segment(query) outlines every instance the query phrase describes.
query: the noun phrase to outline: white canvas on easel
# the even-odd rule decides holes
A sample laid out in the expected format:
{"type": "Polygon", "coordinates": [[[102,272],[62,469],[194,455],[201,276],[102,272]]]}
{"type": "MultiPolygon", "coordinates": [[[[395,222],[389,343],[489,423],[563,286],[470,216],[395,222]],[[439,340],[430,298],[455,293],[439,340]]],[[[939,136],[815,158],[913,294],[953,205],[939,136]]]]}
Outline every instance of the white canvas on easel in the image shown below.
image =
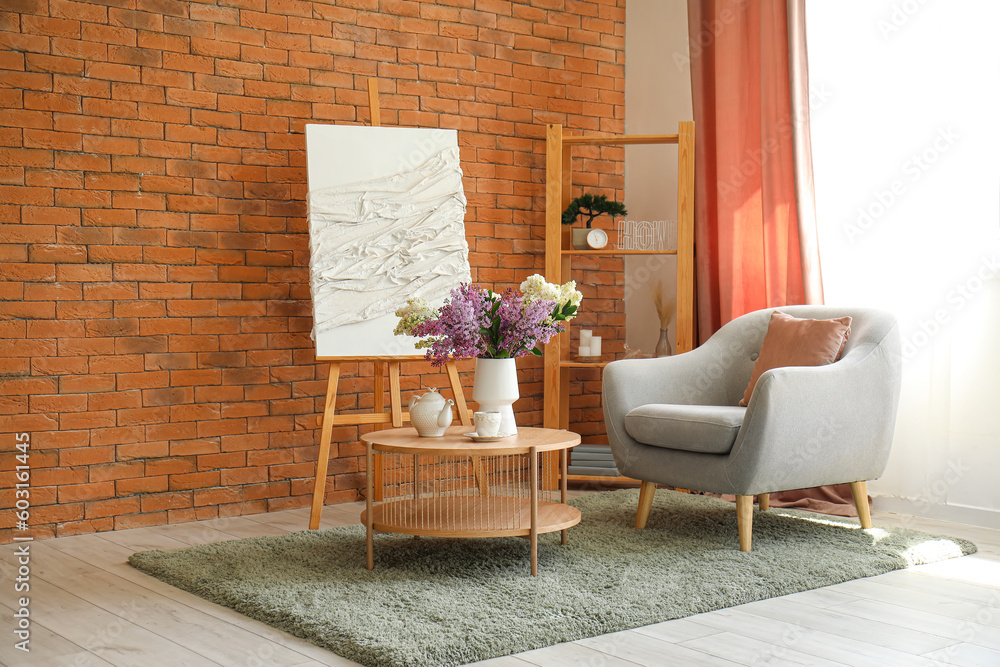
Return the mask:
{"type": "Polygon", "coordinates": [[[392,334],[398,320],[392,313],[411,296],[422,296],[437,306],[459,283],[471,281],[464,227],[465,204],[456,130],[307,124],[306,129],[312,291],[314,304],[314,335],[318,358],[411,356],[423,353],[414,347],[416,339],[392,334]]]}

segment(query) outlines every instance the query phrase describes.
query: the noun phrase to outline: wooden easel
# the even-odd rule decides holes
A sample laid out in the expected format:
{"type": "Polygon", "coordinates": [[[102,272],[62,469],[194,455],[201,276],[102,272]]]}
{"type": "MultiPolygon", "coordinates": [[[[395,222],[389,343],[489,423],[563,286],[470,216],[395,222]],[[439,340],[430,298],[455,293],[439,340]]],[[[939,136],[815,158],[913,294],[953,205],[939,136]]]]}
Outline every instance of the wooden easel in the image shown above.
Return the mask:
{"type": "MultiPolygon", "coordinates": [[[[409,413],[403,411],[400,387],[401,364],[405,361],[425,361],[423,356],[412,355],[408,356],[377,356],[317,357],[317,361],[329,361],[330,368],[323,415],[319,419],[321,426],[320,446],[317,463],[309,525],[310,529],[318,529],[324,502],[333,428],[337,425],[355,425],[374,424],[378,429],[389,423],[394,428],[402,427],[404,422],[409,420],[409,413]],[[335,411],[341,364],[346,362],[372,362],[374,366],[374,399],[373,412],[335,415],[335,411]],[[388,364],[390,412],[385,412],[385,374],[388,364]]],[[[465,426],[472,426],[471,414],[466,403],[455,360],[445,364],[460,422],[465,426]]],[[[371,126],[380,126],[380,111],[376,78],[368,78],[368,90],[371,126]]],[[[380,492],[382,485],[382,456],[376,453],[374,465],[375,489],[380,492]]],[[[478,462],[474,460],[477,482],[485,495],[485,478],[482,474],[478,462]]]]}
{"type": "MultiPolygon", "coordinates": [[[[403,361],[425,361],[423,356],[401,357],[319,357],[318,361],[330,361],[330,369],[323,415],[319,418],[322,426],[309,525],[310,529],[318,529],[325,497],[325,489],[331,446],[333,427],[339,425],[352,425],[375,424],[377,429],[388,423],[394,428],[402,427],[405,421],[409,421],[409,412],[403,412],[400,387],[400,369],[403,361]],[[374,404],[372,413],[335,414],[341,362],[374,362],[374,404]],[[388,364],[389,382],[390,412],[385,412],[385,370],[388,364]]],[[[471,426],[472,422],[461,385],[456,362],[448,361],[446,367],[460,422],[466,426],[471,426]]],[[[382,456],[376,453],[374,466],[375,490],[381,490],[382,456]]]]}

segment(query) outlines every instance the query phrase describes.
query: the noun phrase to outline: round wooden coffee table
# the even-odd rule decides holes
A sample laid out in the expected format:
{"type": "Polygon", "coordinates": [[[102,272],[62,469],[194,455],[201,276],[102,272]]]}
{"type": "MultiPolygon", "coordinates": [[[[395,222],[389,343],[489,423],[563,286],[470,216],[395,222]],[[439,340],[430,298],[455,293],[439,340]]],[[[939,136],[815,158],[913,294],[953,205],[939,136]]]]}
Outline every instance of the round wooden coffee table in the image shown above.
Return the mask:
{"type": "Polygon", "coordinates": [[[490,537],[519,536],[530,538],[531,574],[537,576],[537,538],[540,533],[562,531],[562,544],[567,543],[567,529],[580,522],[580,510],[567,505],[567,450],[580,443],[580,435],[568,431],[538,428],[519,428],[517,435],[489,441],[474,440],[466,435],[474,428],[459,425],[449,427],[441,438],[422,438],[411,428],[374,431],[361,437],[366,446],[367,466],[366,508],[360,516],[366,527],[367,569],[374,568],[374,531],[440,537],[490,537]],[[544,456],[545,452],[558,452],[560,476],[552,467],[554,455],[544,456]]]}

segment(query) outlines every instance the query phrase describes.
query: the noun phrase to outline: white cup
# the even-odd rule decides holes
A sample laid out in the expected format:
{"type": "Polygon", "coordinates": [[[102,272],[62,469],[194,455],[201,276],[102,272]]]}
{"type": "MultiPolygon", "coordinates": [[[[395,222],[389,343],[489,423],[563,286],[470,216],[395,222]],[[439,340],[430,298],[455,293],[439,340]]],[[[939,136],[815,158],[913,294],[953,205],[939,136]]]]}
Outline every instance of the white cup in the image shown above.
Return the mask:
{"type": "Polygon", "coordinates": [[[476,434],[481,437],[494,437],[498,435],[501,423],[501,412],[475,412],[473,416],[476,429],[476,434]]]}

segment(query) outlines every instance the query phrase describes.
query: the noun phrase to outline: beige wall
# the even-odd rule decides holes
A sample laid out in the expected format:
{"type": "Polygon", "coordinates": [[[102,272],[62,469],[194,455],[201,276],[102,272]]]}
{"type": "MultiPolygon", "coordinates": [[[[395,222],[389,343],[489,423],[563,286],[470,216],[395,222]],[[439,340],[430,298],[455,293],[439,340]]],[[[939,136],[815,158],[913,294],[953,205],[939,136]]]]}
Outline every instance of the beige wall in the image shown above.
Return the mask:
{"type": "MultiPolygon", "coordinates": [[[[627,4],[626,71],[626,132],[630,134],[675,133],[679,121],[692,119],[690,72],[687,60],[687,13],[685,0],[659,0],[655,2],[633,2],[627,4]]],[[[625,200],[631,220],[676,220],[677,192],[676,146],[631,146],[626,149],[625,180],[625,200]]],[[[662,275],[665,294],[675,294],[676,262],[673,256],[650,257],[628,257],[626,263],[626,339],[629,349],[652,354],[658,337],[659,325],[650,290],[662,275]]],[[[671,347],[675,347],[674,322],[670,328],[671,347]]]]}

